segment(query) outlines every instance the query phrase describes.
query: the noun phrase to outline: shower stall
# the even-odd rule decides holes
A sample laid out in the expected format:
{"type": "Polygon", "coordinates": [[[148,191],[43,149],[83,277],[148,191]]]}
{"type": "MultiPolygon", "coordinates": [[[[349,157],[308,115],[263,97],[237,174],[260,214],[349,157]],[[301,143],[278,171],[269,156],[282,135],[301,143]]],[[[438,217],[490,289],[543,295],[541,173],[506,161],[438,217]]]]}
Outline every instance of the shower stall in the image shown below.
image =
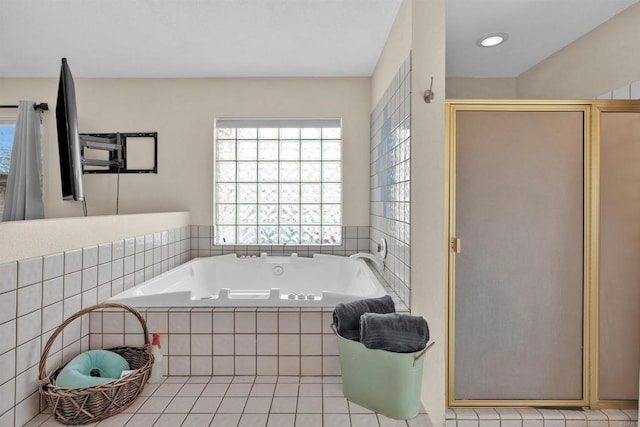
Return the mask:
{"type": "Polygon", "coordinates": [[[560,406],[627,407],[637,404],[640,358],[640,188],[640,101],[462,101],[447,102],[450,212],[448,401],[451,406],[560,406]]]}

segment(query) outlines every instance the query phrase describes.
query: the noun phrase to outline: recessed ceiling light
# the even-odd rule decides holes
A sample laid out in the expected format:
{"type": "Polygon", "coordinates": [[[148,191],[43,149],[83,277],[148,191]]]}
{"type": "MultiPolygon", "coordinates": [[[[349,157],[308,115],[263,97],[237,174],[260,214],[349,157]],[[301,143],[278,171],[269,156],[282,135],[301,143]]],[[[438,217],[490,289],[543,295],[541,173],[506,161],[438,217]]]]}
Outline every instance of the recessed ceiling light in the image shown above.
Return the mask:
{"type": "Polygon", "coordinates": [[[495,33],[488,35],[481,38],[477,41],[477,45],[481,47],[493,47],[501,44],[505,42],[508,38],[508,34],[504,33],[495,33]]]}

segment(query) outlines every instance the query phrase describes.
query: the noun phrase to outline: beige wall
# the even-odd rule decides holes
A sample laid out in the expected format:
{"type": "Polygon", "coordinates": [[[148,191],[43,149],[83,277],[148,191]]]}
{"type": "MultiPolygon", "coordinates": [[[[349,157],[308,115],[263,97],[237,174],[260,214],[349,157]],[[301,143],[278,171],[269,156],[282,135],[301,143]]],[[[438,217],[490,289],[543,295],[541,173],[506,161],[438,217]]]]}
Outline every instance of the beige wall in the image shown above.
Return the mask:
{"type": "Polygon", "coordinates": [[[445,24],[445,0],[413,0],[412,21],[412,43],[411,166],[411,312],[429,319],[431,339],[435,344],[426,356],[422,395],[425,406],[436,426],[444,424],[446,374],[445,370],[447,314],[446,256],[447,252],[445,167],[446,163],[445,144],[445,24]],[[436,98],[429,104],[424,102],[423,93],[429,86],[429,76],[434,76],[433,88],[436,98]]]}
{"type": "Polygon", "coordinates": [[[411,148],[411,310],[414,315],[422,315],[429,323],[431,338],[436,343],[427,353],[424,364],[424,374],[422,384],[422,400],[433,424],[437,426],[444,424],[445,399],[446,310],[447,304],[446,281],[446,265],[445,154],[444,119],[445,71],[445,31],[444,24],[445,0],[404,0],[372,78],[372,109],[378,101],[410,50],[412,55],[411,148]],[[423,99],[423,93],[429,87],[430,76],[434,76],[435,100],[427,105],[423,99]]]}
{"type": "Polygon", "coordinates": [[[637,3],[576,41],[525,72],[517,78],[517,93],[519,98],[545,98],[590,99],[611,90],[640,80],[640,3],[637,3]]]}
{"type": "Polygon", "coordinates": [[[0,263],[13,261],[60,252],[111,241],[123,239],[186,226],[190,225],[190,216],[188,212],[173,212],[167,213],[69,218],[64,218],[0,223],[0,263]]]}
{"type": "Polygon", "coordinates": [[[385,46],[379,57],[377,64],[371,79],[371,110],[373,110],[385,92],[391,81],[398,70],[411,51],[411,30],[412,2],[404,0],[400,7],[386,41],[385,46]]]}
{"type": "Polygon", "coordinates": [[[446,99],[509,99],[517,97],[516,88],[516,78],[456,78],[452,77],[446,79],[446,99]]]}
{"type": "MultiPolygon", "coordinates": [[[[213,160],[213,123],[215,117],[343,117],[343,146],[344,226],[368,225],[370,78],[338,78],[156,79],[89,79],[75,78],[79,126],[82,133],[158,131],[158,174],[120,175],[120,213],[141,213],[175,211],[190,211],[193,224],[212,225],[213,160]]],[[[51,110],[43,115],[44,131],[44,172],[45,216],[49,218],[83,215],[80,203],[63,201],[61,196],[55,118],[57,79],[0,79],[0,104],[14,104],[21,99],[48,102],[51,110]]],[[[89,215],[102,215],[115,213],[116,175],[85,175],[84,180],[89,215]]]]}

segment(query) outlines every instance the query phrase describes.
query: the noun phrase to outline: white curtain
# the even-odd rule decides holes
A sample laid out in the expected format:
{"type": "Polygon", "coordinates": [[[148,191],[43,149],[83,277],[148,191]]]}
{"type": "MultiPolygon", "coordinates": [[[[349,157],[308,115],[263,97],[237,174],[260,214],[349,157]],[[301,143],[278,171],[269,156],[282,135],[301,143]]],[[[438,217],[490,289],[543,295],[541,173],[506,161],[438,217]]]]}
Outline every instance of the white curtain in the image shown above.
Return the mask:
{"type": "Polygon", "coordinates": [[[41,179],[41,135],[40,112],[34,109],[34,101],[20,101],[7,183],[4,206],[3,221],[11,221],[44,218],[44,212],[41,179]]]}

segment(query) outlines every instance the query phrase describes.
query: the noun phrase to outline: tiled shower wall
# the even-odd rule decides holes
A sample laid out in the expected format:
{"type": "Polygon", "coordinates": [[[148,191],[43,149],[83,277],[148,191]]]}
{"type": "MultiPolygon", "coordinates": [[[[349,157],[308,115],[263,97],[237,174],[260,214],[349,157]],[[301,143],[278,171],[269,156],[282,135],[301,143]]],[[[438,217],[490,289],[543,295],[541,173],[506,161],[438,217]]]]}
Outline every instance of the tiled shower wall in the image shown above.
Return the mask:
{"type": "Polygon", "coordinates": [[[640,81],[637,81],[597,96],[596,99],[603,99],[626,100],[633,100],[640,99],[640,81]]]}
{"type": "MultiPolygon", "coordinates": [[[[39,413],[39,397],[37,391],[40,357],[49,338],[64,319],[84,308],[104,301],[111,296],[183,263],[190,259],[190,243],[191,231],[189,226],[150,234],[38,257],[0,264],[0,426],[21,425],[39,413]]],[[[89,348],[89,317],[85,316],[64,327],[48,354],[47,370],[89,348]]]]}
{"type": "Polygon", "coordinates": [[[191,258],[230,254],[247,255],[258,255],[265,253],[272,255],[289,255],[296,252],[299,256],[312,256],[316,253],[345,256],[349,256],[359,252],[369,252],[370,231],[368,226],[343,226],[341,245],[333,246],[315,246],[297,245],[273,246],[253,245],[249,246],[243,245],[214,245],[214,226],[203,226],[191,225],[191,258]]]}
{"type": "Polygon", "coordinates": [[[385,263],[385,271],[381,272],[386,281],[408,307],[410,296],[410,130],[411,126],[410,93],[411,58],[409,55],[403,63],[371,115],[370,188],[370,251],[375,254],[379,240],[384,237],[387,241],[388,253],[385,263]]]}

